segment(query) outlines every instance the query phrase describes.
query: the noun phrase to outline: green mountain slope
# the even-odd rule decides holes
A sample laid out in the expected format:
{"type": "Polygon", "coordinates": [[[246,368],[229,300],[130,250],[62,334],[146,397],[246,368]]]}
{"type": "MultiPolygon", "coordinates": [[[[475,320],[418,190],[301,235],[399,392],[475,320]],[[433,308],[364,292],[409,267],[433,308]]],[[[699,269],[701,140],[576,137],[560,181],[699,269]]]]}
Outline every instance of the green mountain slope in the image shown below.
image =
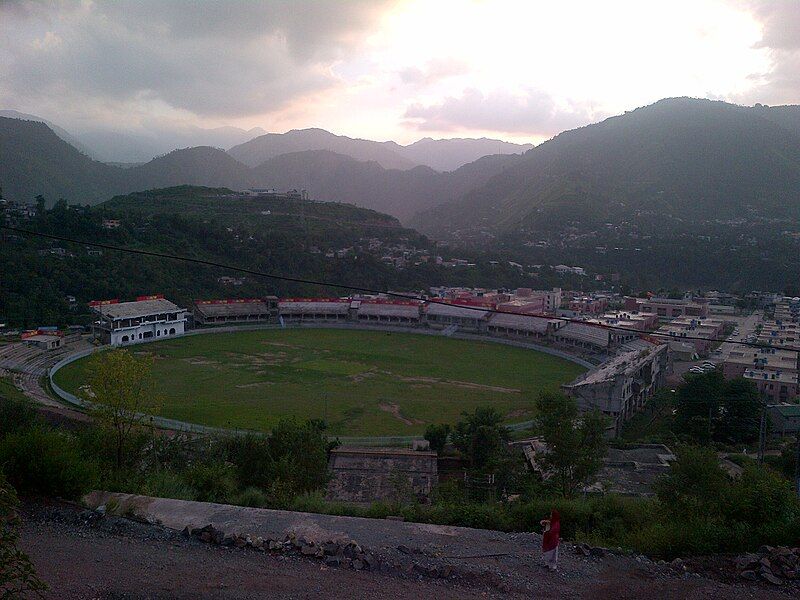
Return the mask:
{"type": "Polygon", "coordinates": [[[741,107],[719,102],[681,98],[667,100],[582,128],[566,132],[526,153],[522,161],[455,201],[418,215],[410,222],[425,231],[439,235],[484,227],[500,233],[578,222],[585,226],[622,220],[646,213],[674,219],[725,219],[753,215],[800,216],[800,144],[798,111],[741,107]],[[764,110],[772,116],[765,119],[764,110]]]}

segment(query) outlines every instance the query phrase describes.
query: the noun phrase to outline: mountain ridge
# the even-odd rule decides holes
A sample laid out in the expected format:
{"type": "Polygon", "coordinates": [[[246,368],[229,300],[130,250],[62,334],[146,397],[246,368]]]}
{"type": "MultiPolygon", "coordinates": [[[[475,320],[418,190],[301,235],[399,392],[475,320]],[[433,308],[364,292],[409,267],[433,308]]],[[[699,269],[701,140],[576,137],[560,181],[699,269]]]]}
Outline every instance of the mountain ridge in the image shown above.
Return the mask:
{"type": "Polygon", "coordinates": [[[800,133],[800,110],[794,111],[782,124],[759,114],[764,108],[739,106],[717,101],[674,97],[584,127],[564,132],[526,153],[520,162],[458,199],[421,213],[409,221],[429,234],[446,235],[452,231],[479,226],[501,233],[534,225],[579,218],[600,221],[608,216],[623,217],[626,212],[653,210],[687,218],[699,216],[731,217],[757,210],[796,213],[800,208],[800,197],[794,192],[800,185],[800,135],[786,123],[793,123],[800,133]]]}

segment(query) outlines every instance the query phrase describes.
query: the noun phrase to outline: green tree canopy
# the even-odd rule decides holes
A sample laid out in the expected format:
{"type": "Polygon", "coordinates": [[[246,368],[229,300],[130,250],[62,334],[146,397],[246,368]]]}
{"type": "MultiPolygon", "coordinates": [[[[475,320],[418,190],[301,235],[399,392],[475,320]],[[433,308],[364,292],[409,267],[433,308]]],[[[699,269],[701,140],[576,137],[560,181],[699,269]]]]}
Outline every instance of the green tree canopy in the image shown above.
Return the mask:
{"type": "Polygon", "coordinates": [[[542,393],[537,400],[539,430],[548,447],[548,452],[542,457],[541,462],[544,471],[550,474],[550,479],[559,493],[567,497],[571,496],[597,472],[601,465],[606,449],[606,443],[604,438],[605,422],[603,417],[597,410],[580,415],[575,400],[559,393],[542,393]]]}

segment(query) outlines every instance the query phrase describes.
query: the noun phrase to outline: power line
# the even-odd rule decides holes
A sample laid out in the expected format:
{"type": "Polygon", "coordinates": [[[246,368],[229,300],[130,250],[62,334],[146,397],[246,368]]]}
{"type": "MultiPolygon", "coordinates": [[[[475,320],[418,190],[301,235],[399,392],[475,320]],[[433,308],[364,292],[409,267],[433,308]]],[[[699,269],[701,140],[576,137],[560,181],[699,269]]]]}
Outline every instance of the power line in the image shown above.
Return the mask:
{"type": "Polygon", "coordinates": [[[675,341],[687,341],[692,340],[727,343],[761,349],[776,349],[800,352],[800,347],[786,346],[776,347],[765,344],[695,336],[675,336],[654,332],[647,332],[624,326],[593,323],[588,324],[584,321],[567,317],[512,313],[486,307],[455,304],[436,299],[425,298],[417,295],[394,292],[338,283],[329,282],[264,272],[214,261],[140,249],[130,248],[97,242],[90,242],[67,237],[28,230],[0,224],[0,228],[25,235],[137,255],[180,261],[214,267],[251,275],[281,281],[334,288],[370,294],[381,294],[401,299],[418,301],[486,313],[510,315],[540,319],[557,320],[568,323],[587,325],[615,331],[627,332],[642,336],[657,337],[675,341]]]}

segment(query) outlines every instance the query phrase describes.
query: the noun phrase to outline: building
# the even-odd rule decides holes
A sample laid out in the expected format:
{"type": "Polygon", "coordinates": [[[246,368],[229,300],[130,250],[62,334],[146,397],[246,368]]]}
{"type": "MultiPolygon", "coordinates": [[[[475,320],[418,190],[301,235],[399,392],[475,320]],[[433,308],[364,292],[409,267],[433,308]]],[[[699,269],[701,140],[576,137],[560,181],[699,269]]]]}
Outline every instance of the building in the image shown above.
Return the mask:
{"type": "Polygon", "coordinates": [[[561,386],[565,393],[576,399],[580,409],[586,411],[597,409],[613,420],[608,434],[618,435],[623,424],[644,407],[646,403],[663,384],[670,367],[670,357],[667,344],[654,343],[643,340],[635,340],[622,347],[621,353],[603,363],[596,369],[586,372],[570,383],[561,386]]]}
{"type": "Polygon", "coordinates": [[[54,350],[62,347],[62,343],[63,341],[61,337],[57,335],[50,335],[37,333],[37,334],[24,338],[24,342],[28,345],[47,351],[54,350]]]}
{"type": "Polygon", "coordinates": [[[601,353],[607,351],[611,343],[611,330],[595,325],[569,322],[552,333],[552,339],[556,344],[570,348],[580,350],[591,353],[601,353]]]}
{"type": "Polygon", "coordinates": [[[436,329],[444,329],[450,327],[455,327],[469,332],[478,333],[485,331],[488,318],[490,314],[489,309],[479,306],[468,306],[452,304],[428,303],[424,310],[424,321],[430,327],[436,329]]]}
{"type": "Polygon", "coordinates": [[[525,298],[517,298],[504,302],[497,303],[497,311],[520,314],[541,315],[553,311],[548,310],[545,296],[537,295],[533,295],[525,298]]]}
{"type": "Polygon", "coordinates": [[[625,310],[656,314],[660,318],[666,320],[687,316],[704,318],[708,317],[708,311],[709,305],[706,300],[698,301],[686,299],[677,299],[653,297],[649,299],[645,299],[630,297],[626,297],[624,303],[625,310]]]}
{"type": "Polygon", "coordinates": [[[194,319],[197,324],[203,326],[227,324],[256,323],[276,323],[278,319],[278,299],[274,296],[269,296],[264,298],[256,299],[199,300],[194,301],[194,319]]]}
{"type": "Polygon", "coordinates": [[[755,348],[740,346],[730,351],[723,364],[723,372],[726,378],[742,377],[747,369],[751,369],[773,371],[798,372],[798,352],[785,349],[773,348],[755,348]]]}
{"type": "Polygon", "coordinates": [[[695,352],[701,356],[707,356],[714,344],[721,339],[723,326],[721,321],[712,321],[708,319],[689,319],[682,316],[657,329],[658,337],[667,337],[671,340],[693,345],[695,352]]]}
{"type": "Polygon", "coordinates": [[[771,430],[773,434],[778,436],[797,435],[800,431],[800,405],[796,404],[781,404],[779,405],[769,406],[767,410],[770,417],[770,422],[772,426],[771,430]]]}
{"type": "Polygon", "coordinates": [[[350,317],[352,301],[348,298],[285,298],[279,300],[278,307],[280,318],[290,323],[315,322],[332,322],[347,321],[350,317]]]}
{"type": "Polygon", "coordinates": [[[183,335],[187,318],[187,312],[162,296],[153,296],[141,297],[135,301],[121,302],[115,300],[91,302],[90,306],[99,319],[93,324],[93,335],[104,343],[116,346],[138,343],[155,339],[168,338],[183,335]]]}
{"type": "Polygon", "coordinates": [[[361,503],[371,503],[377,501],[391,501],[408,502],[414,500],[426,502],[438,482],[437,456],[436,452],[386,448],[355,448],[341,447],[331,451],[329,467],[331,478],[328,485],[327,498],[334,501],[361,503]]]}
{"type": "Polygon", "coordinates": [[[797,370],[789,371],[747,368],[742,376],[746,379],[752,381],[768,404],[780,404],[790,402],[800,402],[800,382],[797,370]]]}
{"type": "Polygon", "coordinates": [[[582,314],[598,315],[606,311],[608,307],[608,299],[601,297],[580,296],[571,298],[567,304],[567,308],[575,313],[582,314]]]}
{"type": "Polygon", "coordinates": [[[528,339],[532,341],[547,340],[552,333],[562,325],[561,321],[538,316],[530,316],[522,314],[513,314],[495,313],[490,316],[487,325],[487,332],[493,336],[514,338],[523,340],[528,339]]]}
{"type": "Polygon", "coordinates": [[[612,311],[601,314],[597,319],[601,323],[607,325],[619,325],[624,322],[622,326],[644,332],[654,329],[657,325],[658,321],[658,317],[651,313],[644,313],[625,311],[612,311]]]}
{"type": "Polygon", "coordinates": [[[357,310],[357,318],[360,323],[371,324],[412,326],[421,323],[421,302],[415,301],[372,299],[361,300],[357,310]]]}

